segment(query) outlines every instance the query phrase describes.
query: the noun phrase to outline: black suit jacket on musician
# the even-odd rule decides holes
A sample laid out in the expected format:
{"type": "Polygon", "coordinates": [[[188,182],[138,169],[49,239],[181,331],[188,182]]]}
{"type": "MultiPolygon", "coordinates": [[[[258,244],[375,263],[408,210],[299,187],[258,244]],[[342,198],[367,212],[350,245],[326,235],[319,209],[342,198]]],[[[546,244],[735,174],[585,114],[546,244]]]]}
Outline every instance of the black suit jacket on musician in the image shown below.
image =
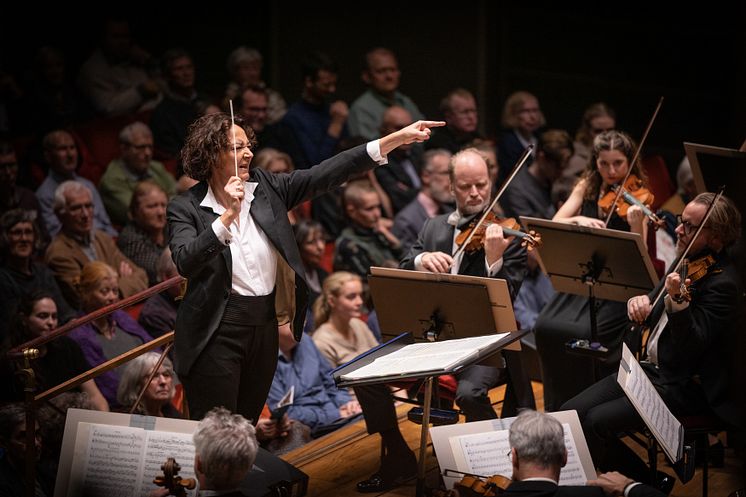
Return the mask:
{"type": "MultiPolygon", "coordinates": [[[[420,232],[417,240],[408,253],[400,263],[402,269],[415,270],[415,259],[420,253],[437,251],[452,254],[454,227],[446,222],[450,215],[446,214],[428,219],[420,232]]],[[[495,277],[507,280],[511,297],[514,300],[527,271],[526,260],[526,249],[522,247],[519,239],[514,239],[508,246],[503,255],[503,265],[495,277]]],[[[471,254],[465,254],[458,273],[474,276],[487,277],[486,272],[484,250],[481,249],[471,254]]]]}
{"type": "MultiPolygon", "coordinates": [[[[742,325],[743,309],[742,290],[739,277],[727,254],[723,251],[714,256],[716,261],[706,276],[694,282],[691,286],[692,299],[687,309],[669,314],[667,324],[660,336],[658,344],[658,369],[648,363],[644,365],[652,381],[663,388],[665,400],[673,400],[679,404],[690,402],[691,397],[686,391],[693,387],[692,382],[699,383],[704,391],[709,406],[723,419],[739,425],[743,425],[743,415],[735,409],[735,403],[729,395],[730,364],[736,338],[737,327],[742,325]]],[[[664,304],[662,298],[651,314],[650,325],[654,328],[663,312],[664,304]]]]}
{"type": "MultiPolygon", "coordinates": [[[[558,486],[553,483],[545,481],[516,481],[511,483],[509,487],[498,495],[528,497],[604,497],[604,492],[600,487],[584,486],[558,486]]],[[[630,490],[630,497],[664,497],[665,494],[647,485],[637,485],[630,490]]]]}
{"type": "MultiPolygon", "coordinates": [[[[221,243],[210,226],[218,216],[209,208],[200,206],[209,186],[203,181],[173,199],[168,206],[167,217],[171,233],[170,248],[179,274],[188,279],[187,289],[177,315],[175,342],[175,369],[180,374],[187,374],[220,323],[232,285],[232,265],[230,249],[221,243]]],[[[257,224],[263,230],[278,253],[295,272],[295,289],[296,313],[292,324],[296,341],[301,339],[308,300],[305,272],[286,212],[301,203],[342,183],[352,174],[372,169],[376,164],[367,153],[365,144],[332,157],[309,169],[295,171],[289,174],[272,174],[257,168],[252,168],[249,181],[258,182],[251,205],[250,213],[257,224]]]]}

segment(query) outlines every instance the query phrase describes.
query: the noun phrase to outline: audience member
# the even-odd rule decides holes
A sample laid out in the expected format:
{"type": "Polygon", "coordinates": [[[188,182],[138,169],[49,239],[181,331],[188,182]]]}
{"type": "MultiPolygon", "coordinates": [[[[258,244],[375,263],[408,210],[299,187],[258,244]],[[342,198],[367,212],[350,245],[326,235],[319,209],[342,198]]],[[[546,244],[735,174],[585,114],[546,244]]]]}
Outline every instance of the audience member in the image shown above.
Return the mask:
{"type": "Polygon", "coordinates": [[[90,190],[82,184],[72,181],[68,181],[61,184],[55,192],[55,211],[62,223],[62,229],[46,250],[45,262],[53,272],[68,303],[75,307],[79,306],[74,282],[80,273],[81,269],[88,261],[99,260],[105,262],[118,270],[120,285],[123,297],[127,297],[147,288],[147,273],[123,255],[111,237],[102,231],[93,229],[94,206],[90,190]]]}
{"type": "Polygon", "coordinates": [[[172,196],[175,192],[175,179],[165,168],[161,162],[152,160],[153,154],[153,137],[149,127],[140,121],[124,126],[119,135],[120,149],[120,157],[111,161],[99,183],[99,189],[107,211],[113,222],[121,226],[125,225],[129,220],[128,214],[133,193],[138,183],[147,179],[159,185],[168,196],[172,196]]]}
{"type": "Polygon", "coordinates": [[[367,140],[375,139],[386,134],[380,132],[380,127],[383,121],[383,116],[388,107],[395,106],[400,107],[406,110],[411,119],[402,125],[424,118],[422,114],[415,103],[410,98],[398,91],[401,74],[395,54],[389,49],[378,47],[368,51],[365,56],[365,64],[361,76],[368,89],[351,104],[348,123],[350,131],[353,136],[360,136],[367,140]]]}
{"type": "Polygon", "coordinates": [[[343,206],[349,222],[347,227],[343,229],[336,243],[333,267],[335,271],[344,270],[352,272],[362,277],[366,278],[371,266],[382,266],[396,262],[401,254],[401,243],[390,231],[391,220],[384,220],[381,216],[381,203],[379,195],[368,182],[361,180],[348,183],[343,194],[343,206]]]}
{"type": "Polygon", "coordinates": [[[105,21],[102,27],[102,36],[99,46],[82,66],[79,73],[78,85],[90,101],[96,111],[104,116],[113,116],[133,113],[153,109],[161,99],[161,83],[148,72],[155,63],[152,56],[132,41],[129,24],[125,19],[110,19],[105,21]]]}
{"type": "MultiPolygon", "coordinates": [[[[416,197],[421,185],[419,176],[414,164],[416,158],[412,155],[413,148],[412,144],[400,147],[388,155],[389,163],[387,167],[374,170],[375,176],[382,189],[390,199],[394,215],[416,197]]],[[[401,128],[413,122],[411,114],[404,107],[392,106],[384,111],[380,128],[381,135],[384,136],[401,128]]]]}
{"type": "MultiPolygon", "coordinates": [[[[33,383],[36,393],[42,392],[65,382],[89,370],[90,366],[76,342],[66,336],[61,336],[37,348],[41,354],[30,362],[34,375],[33,383]]],[[[8,335],[4,337],[0,349],[3,355],[9,350],[39,337],[48,335],[58,327],[57,308],[52,295],[42,290],[36,290],[26,295],[18,304],[14,313],[10,318],[10,327],[8,335]]],[[[0,384],[0,402],[25,400],[24,383],[17,370],[25,366],[18,361],[6,360],[2,366],[2,380],[0,384]]],[[[97,410],[108,411],[110,407],[93,380],[87,380],[78,388],[87,395],[92,408],[97,410]]]]}
{"type": "Polygon", "coordinates": [[[483,157],[488,167],[488,174],[493,186],[492,190],[494,196],[502,185],[498,183],[499,179],[499,168],[497,146],[494,140],[485,138],[476,138],[465,147],[469,148],[473,148],[479,152],[483,157]]]}
{"type": "MultiPolygon", "coordinates": [[[[15,151],[11,144],[7,141],[0,139],[0,215],[10,210],[19,208],[36,212],[38,221],[43,222],[40,215],[41,211],[39,202],[33,191],[17,184],[18,174],[18,163],[15,151]]],[[[42,224],[40,227],[45,228],[42,224]]]]}
{"type": "Polygon", "coordinates": [[[615,129],[616,125],[616,116],[614,111],[605,102],[598,102],[589,106],[585,111],[582,118],[580,126],[576,132],[574,144],[573,143],[574,152],[562,174],[564,176],[576,178],[580,176],[587,167],[591,158],[593,141],[598,134],[615,129]]]}
{"type": "Polygon", "coordinates": [[[268,103],[269,97],[265,88],[257,86],[248,86],[241,94],[240,102],[233,103],[238,115],[242,116],[255,133],[256,139],[255,151],[275,144],[271,142],[274,137],[271,131],[271,127],[268,122],[268,103]]]}
{"type": "Polygon", "coordinates": [[[267,404],[265,406],[255,427],[257,439],[261,446],[273,454],[279,456],[304,445],[312,440],[311,430],[307,425],[289,418],[286,411],[279,419],[274,418],[267,404]]]}
{"type": "Polygon", "coordinates": [[[440,110],[447,125],[434,131],[430,141],[424,145],[426,149],[443,148],[455,154],[475,139],[480,137],[478,130],[478,112],[475,99],[471,92],[462,88],[458,88],[449,92],[440,102],[440,110]]]}
{"type": "Polygon", "coordinates": [[[202,110],[210,103],[209,98],[197,92],[195,85],[196,73],[193,59],[187,51],[181,48],[175,48],[166,51],[162,57],[163,72],[167,85],[163,100],[156,106],[149,120],[149,125],[153,135],[155,156],[176,160],[185,141],[188,126],[200,115],[202,110]]]}
{"type": "Polygon", "coordinates": [[[535,160],[529,165],[525,165],[514,178],[500,199],[500,203],[506,216],[518,219],[519,216],[524,216],[547,219],[551,219],[556,211],[555,207],[551,199],[551,190],[554,181],[560,177],[573,151],[572,144],[569,134],[562,130],[548,130],[540,135],[535,152],[535,160]]]}
{"type": "Polygon", "coordinates": [[[307,169],[313,165],[333,156],[340,140],[348,135],[346,125],[348,114],[348,106],[343,100],[332,100],[336,92],[337,78],[337,64],[327,55],[320,52],[313,52],[302,60],[302,80],[303,84],[301,99],[292,104],[278,126],[280,148],[290,155],[297,169],[307,169]]]}
{"type": "MultiPolygon", "coordinates": [[[[96,366],[153,339],[139,324],[124,311],[118,310],[74,329],[67,335],[80,346],[86,359],[91,366],[96,366]]],[[[113,304],[119,300],[119,278],[116,271],[106,263],[98,261],[91,261],[83,266],[77,284],[83,315],[88,314],[105,306],[113,304]]],[[[117,399],[117,389],[123,365],[96,377],[95,381],[100,390],[111,406],[119,406],[117,399]]]]}
{"type": "Polygon", "coordinates": [[[393,235],[400,240],[402,247],[402,253],[408,251],[415,242],[426,220],[438,215],[452,212],[453,206],[449,173],[450,151],[443,149],[431,149],[424,153],[421,160],[420,180],[422,187],[413,200],[397,213],[391,230],[393,235]]]}
{"type": "MultiPolygon", "coordinates": [[[[254,166],[275,174],[284,173],[289,173],[295,170],[292,160],[289,155],[274,148],[263,148],[255,156],[253,162],[254,166]]],[[[288,219],[293,226],[301,219],[307,216],[306,212],[310,209],[310,201],[306,201],[288,212],[288,219]]]]}
{"type": "Polygon", "coordinates": [[[301,258],[305,272],[308,285],[309,295],[309,302],[314,302],[321,292],[321,286],[328,275],[327,271],[321,267],[322,258],[324,255],[326,244],[326,235],[321,224],[313,220],[303,220],[294,226],[294,233],[296,242],[299,248],[301,258]]]}
{"type": "MultiPolygon", "coordinates": [[[[0,330],[4,330],[8,324],[14,308],[24,296],[35,290],[43,289],[51,293],[58,309],[60,321],[64,323],[73,317],[75,312],[67,303],[52,273],[48,267],[35,261],[41,247],[40,233],[33,212],[20,209],[14,209],[0,216],[0,259],[2,263],[0,267],[0,330]]],[[[5,335],[0,331],[0,336],[5,335]]]]}
{"type": "MultiPolygon", "coordinates": [[[[538,141],[537,131],[547,123],[539,105],[538,99],[533,95],[525,91],[517,91],[509,96],[504,105],[502,117],[502,126],[507,129],[502,135],[498,143],[498,159],[501,166],[498,180],[501,184],[509,176],[528,144],[537,147],[538,141]]],[[[527,160],[526,167],[533,161],[535,154],[533,152],[527,160]]]]}
{"type": "MultiPolygon", "coordinates": [[[[11,497],[25,497],[28,493],[25,483],[25,467],[27,454],[29,450],[27,444],[26,413],[24,405],[20,403],[15,403],[0,407],[0,495],[11,497]]],[[[42,474],[39,458],[42,450],[42,438],[37,421],[34,438],[37,472],[36,470],[35,488],[31,493],[37,497],[44,497],[54,495],[55,474],[42,474]]]]}
{"type": "Polygon", "coordinates": [[[62,130],[53,130],[43,138],[44,158],[49,167],[48,175],[36,191],[36,195],[39,201],[43,223],[50,236],[54,237],[61,230],[61,223],[54,211],[55,192],[61,183],[72,180],[86,186],[92,195],[92,201],[95,207],[93,214],[94,229],[105,231],[109,235],[114,236],[118,234],[114,228],[104,206],[103,201],[96,187],[91,181],[76,174],[76,170],[79,165],[79,152],[75,140],[69,132],[62,130]]]}
{"type": "MultiPolygon", "coordinates": [[[[226,89],[225,94],[224,109],[228,110],[228,100],[234,100],[240,96],[244,90],[250,87],[256,87],[264,89],[268,98],[267,105],[267,121],[270,125],[280,121],[286,112],[286,103],[280,93],[268,87],[261,77],[263,62],[263,57],[256,49],[240,46],[231,52],[227,61],[227,67],[231,80],[226,89]]],[[[234,108],[238,103],[234,101],[234,108]]]]}
{"type": "MultiPolygon", "coordinates": [[[[359,276],[346,272],[338,272],[331,275],[325,280],[322,293],[314,305],[314,319],[316,330],[313,335],[313,340],[320,352],[333,367],[338,367],[379,344],[370,330],[360,318],[363,303],[362,294],[362,283],[359,276]]],[[[381,437],[382,457],[379,470],[368,479],[357,483],[357,490],[361,492],[379,492],[395,486],[416,473],[416,458],[404,439],[399,429],[394,404],[388,387],[382,383],[375,385],[355,387],[354,391],[365,418],[368,433],[379,433],[381,437]]]]}
{"type": "Polygon", "coordinates": [[[511,448],[509,455],[512,466],[512,481],[502,495],[559,497],[563,496],[594,497],[664,497],[662,493],[648,486],[639,484],[618,473],[601,474],[598,479],[589,481],[587,486],[571,486],[559,485],[561,470],[567,464],[568,454],[565,444],[565,437],[562,424],[550,415],[531,410],[523,410],[510,426],[509,441],[511,448]]]}
{"type": "MultiPolygon", "coordinates": [[[[182,285],[175,285],[148,298],[145,302],[139,315],[138,322],[152,337],[156,338],[175,329],[176,317],[182,289],[182,285]]],[[[167,246],[161,252],[156,265],[156,284],[178,276],[178,272],[172,259],[170,250],[167,246]]]]}
{"type": "MultiPolygon", "coordinates": [[[[146,389],[144,395],[134,411],[137,414],[160,417],[177,418],[182,418],[181,413],[171,404],[176,391],[174,380],[175,375],[172,364],[169,358],[165,357],[146,389]]],[[[137,357],[128,362],[123,368],[117,391],[117,401],[126,411],[130,412],[159,359],[161,354],[154,352],[148,352],[137,357]]]]}
{"type": "Polygon", "coordinates": [[[166,218],[166,208],[168,201],[168,196],[161,186],[149,180],[138,182],[134,189],[129,207],[129,216],[130,222],[125,226],[117,240],[117,246],[127,258],[146,271],[150,287],[157,283],[157,262],[167,245],[168,238],[166,218]]]}
{"type": "Polygon", "coordinates": [[[200,422],[193,436],[195,449],[194,470],[198,481],[199,495],[209,495],[225,497],[242,497],[246,495],[238,489],[253,467],[258,450],[255,430],[250,421],[238,414],[233,414],[225,408],[217,407],[208,412],[200,422]]]}
{"type": "Polygon", "coordinates": [[[310,428],[312,436],[318,437],[336,429],[353,420],[361,411],[359,404],[353,400],[345,389],[339,389],[335,386],[331,373],[331,366],[318,350],[314,342],[308,335],[299,341],[295,340],[289,326],[285,324],[278,327],[279,339],[279,350],[277,367],[267,399],[269,406],[274,409],[292,386],[294,390],[294,399],[287,412],[289,420],[304,424],[310,428]]]}

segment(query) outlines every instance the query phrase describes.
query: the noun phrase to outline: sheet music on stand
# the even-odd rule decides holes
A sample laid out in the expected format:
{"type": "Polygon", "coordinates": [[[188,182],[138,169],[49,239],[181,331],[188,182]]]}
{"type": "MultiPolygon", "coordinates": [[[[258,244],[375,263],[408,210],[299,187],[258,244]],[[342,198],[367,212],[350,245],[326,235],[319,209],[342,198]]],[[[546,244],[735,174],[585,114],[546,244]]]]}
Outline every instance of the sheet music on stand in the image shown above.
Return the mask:
{"type": "Polygon", "coordinates": [[[627,396],[650,431],[661,446],[671,462],[675,463],[682,459],[684,450],[683,442],[684,438],[683,426],[670,411],[639,363],[629,349],[626,344],[623,345],[622,357],[617,380],[627,396]]]}

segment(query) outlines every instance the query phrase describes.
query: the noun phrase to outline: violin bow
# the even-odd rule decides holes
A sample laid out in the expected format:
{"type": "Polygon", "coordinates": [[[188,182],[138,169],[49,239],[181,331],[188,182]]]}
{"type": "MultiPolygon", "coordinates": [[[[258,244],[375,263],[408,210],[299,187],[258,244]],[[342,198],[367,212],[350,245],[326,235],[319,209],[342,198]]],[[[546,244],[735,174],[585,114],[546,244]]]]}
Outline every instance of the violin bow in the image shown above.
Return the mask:
{"type": "Polygon", "coordinates": [[[631,174],[633,167],[637,162],[644,144],[654,123],[665,98],[661,96],[659,101],[653,114],[642,137],[632,160],[629,165],[627,173],[621,182],[610,208],[605,221],[604,226],[607,227],[615,210],[614,207],[619,199],[624,189],[623,187],[631,174]]]}
{"type": "Polygon", "coordinates": [[[477,230],[482,224],[494,207],[501,196],[514,178],[526,162],[528,158],[533,150],[533,145],[528,145],[523,152],[516,165],[507,180],[503,184],[493,200],[489,206],[484,212],[481,217],[464,242],[460,245],[452,256],[454,260],[464,251],[473,237],[477,230]]]}
{"type": "MultiPolygon", "coordinates": [[[[709,206],[699,226],[694,234],[689,241],[685,249],[673,262],[667,274],[678,271],[681,264],[685,259],[694,243],[697,239],[704,228],[714,208],[714,207],[723,195],[725,186],[723,185],[709,206]]],[[[652,304],[652,309],[657,304],[664,294],[665,285],[662,285],[658,294],[652,304]]]]}

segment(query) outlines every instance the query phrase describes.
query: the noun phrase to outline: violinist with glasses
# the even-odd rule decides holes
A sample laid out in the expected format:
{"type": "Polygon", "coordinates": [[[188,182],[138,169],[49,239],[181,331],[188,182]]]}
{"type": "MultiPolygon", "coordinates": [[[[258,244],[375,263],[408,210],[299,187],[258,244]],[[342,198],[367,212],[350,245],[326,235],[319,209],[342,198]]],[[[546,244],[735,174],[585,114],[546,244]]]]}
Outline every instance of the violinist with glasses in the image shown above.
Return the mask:
{"type": "MultiPolygon", "coordinates": [[[[526,249],[521,246],[522,241],[518,236],[507,236],[499,223],[489,224],[483,234],[481,244],[472,251],[461,250],[461,255],[453,258],[458,246],[457,239],[470,222],[480,217],[489,205],[492,188],[486,161],[476,149],[468,148],[454,155],[449,163],[450,188],[456,202],[457,211],[428,219],[419,234],[417,241],[399,264],[404,269],[485,277],[501,278],[507,280],[512,300],[516,296],[526,272],[526,249]]],[[[498,418],[488,398],[488,390],[497,385],[500,375],[500,369],[479,365],[472,365],[459,374],[456,401],[466,416],[466,421],[473,421],[498,418]]],[[[533,399],[529,384],[527,393],[518,388],[518,399],[510,397],[511,387],[506,394],[506,402],[503,408],[503,415],[515,412],[516,404],[520,407],[532,407],[533,399]]]]}
{"type": "MultiPolygon", "coordinates": [[[[746,418],[736,406],[729,380],[733,375],[730,365],[735,363],[736,327],[742,323],[743,294],[738,273],[727,251],[741,236],[741,215],[731,200],[711,193],[702,193],[686,205],[677,228],[677,253],[687,255],[688,271],[681,275],[675,265],[651,294],[632,297],[627,303],[627,315],[635,323],[645,323],[650,326],[650,332],[641,356],[641,365],[674,416],[715,415],[728,425],[740,426],[746,418]]],[[[616,373],[603,379],[564,404],[562,410],[577,410],[592,457],[602,470],[620,471],[636,480],[657,484],[663,490],[670,490],[663,485],[667,475],[659,473],[657,481],[650,481],[650,471],[642,460],[618,438],[618,433],[643,428],[643,422],[617,382],[616,373]]]]}

